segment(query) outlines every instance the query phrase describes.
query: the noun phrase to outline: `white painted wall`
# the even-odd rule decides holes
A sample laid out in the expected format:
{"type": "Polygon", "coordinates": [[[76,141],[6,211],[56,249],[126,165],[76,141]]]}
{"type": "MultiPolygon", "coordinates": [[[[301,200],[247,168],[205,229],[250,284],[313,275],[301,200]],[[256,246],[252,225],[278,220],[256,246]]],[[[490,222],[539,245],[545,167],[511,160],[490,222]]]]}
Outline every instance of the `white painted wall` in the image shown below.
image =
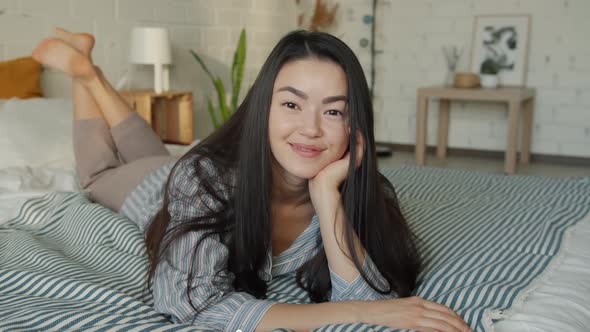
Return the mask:
{"type": "MultiPolygon", "coordinates": [[[[590,32],[590,1],[586,0],[379,0],[377,19],[377,48],[384,52],[377,56],[376,111],[376,134],[378,140],[403,144],[415,144],[416,89],[422,86],[443,84],[446,66],[441,47],[450,44],[465,47],[460,64],[462,70],[468,70],[471,50],[474,16],[484,14],[531,14],[530,45],[527,70],[528,86],[537,88],[532,149],[533,153],[569,156],[590,157],[590,44],[587,37],[590,32]]],[[[451,113],[449,147],[504,151],[506,145],[507,113],[505,106],[493,104],[453,103],[451,113]]],[[[348,42],[358,54],[368,73],[369,49],[359,47],[359,39],[369,37],[369,26],[362,23],[363,15],[371,13],[371,0],[341,0],[339,12],[339,25],[332,31],[348,42]]],[[[438,102],[430,102],[428,144],[435,145],[438,102]]]]}
{"type": "MultiPolygon", "coordinates": [[[[171,69],[171,90],[191,90],[195,98],[195,136],[201,139],[211,132],[212,127],[204,96],[208,95],[215,96],[213,87],[209,79],[189,53],[189,49],[193,49],[203,57],[213,72],[220,75],[229,90],[229,70],[241,28],[245,26],[247,33],[247,64],[241,97],[254,80],[258,71],[271,49],[281,36],[296,27],[295,3],[291,0],[0,0],[0,61],[29,55],[34,46],[43,38],[51,35],[52,26],[60,26],[73,31],[85,31],[93,33],[97,40],[93,55],[94,62],[103,69],[110,82],[116,83],[131,66],[127,60],[130,33],[133,26],[163,26],[169,29],[172,41],[174,65],[171,69]]],[[[63,74],[47,70],[43,75],[45,90],[49,96],[70,95],[70,82],[63,74]]],[[[134,66],[130,88],[153,88],[153,70],[148,66],[134,66]]]]}

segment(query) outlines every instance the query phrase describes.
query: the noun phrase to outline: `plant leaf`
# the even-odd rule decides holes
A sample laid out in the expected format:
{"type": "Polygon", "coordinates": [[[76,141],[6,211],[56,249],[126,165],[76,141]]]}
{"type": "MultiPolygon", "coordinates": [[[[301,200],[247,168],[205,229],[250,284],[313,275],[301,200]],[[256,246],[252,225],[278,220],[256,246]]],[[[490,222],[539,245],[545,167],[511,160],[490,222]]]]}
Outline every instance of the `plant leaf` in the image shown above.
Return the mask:
{"type": "Polygon", "coordinates": [[[234,55],[231,72],[232,90],[231,111],[232,113],[236,111],[242,81],[246,55],[246,34],[245,29],[242,29],[238,43],[237,48],[234,55]]]}
{"type": "Polygon", "coordinates": [[[215,80],[213,76],[198,54],[191,49],[190,51],[193,56],[201,66],[210,78],[213,83],[214,84],[215,84],[215,80]]]}
{"type": "Polygon", "coordinates": [[[215,110],[209,97],[207,97],[207,102],[208,110],[214,126],[216,129],[219,128],[219,122],[218,122],[215,114],[215,110]]]}
{"type": "Polygon", "coordinates": [[[222,121],[225,122],[229,116],[227,108],[226,99],[226,94],[224,86],[222,80],[218,77],[214,82],[216,90],[217,90],[219,106],[220,113],[222,121]]]}
{"type": "MultiPolygon", "coordinates": [[[[218,95],[220,115],[223,122],[226,120],[226,115],[225,90],[223,84],[219,78],[215,79],[211,73],[198,54],[191,49],[190,52],[210,78],[216,90],[218,95]]],[[[209,97],[207,97],[208,103],[208,108],[215,128],[218,128],[220,124],[217,120],[215,113],[215,109],[213,106],[209,97]]]]}

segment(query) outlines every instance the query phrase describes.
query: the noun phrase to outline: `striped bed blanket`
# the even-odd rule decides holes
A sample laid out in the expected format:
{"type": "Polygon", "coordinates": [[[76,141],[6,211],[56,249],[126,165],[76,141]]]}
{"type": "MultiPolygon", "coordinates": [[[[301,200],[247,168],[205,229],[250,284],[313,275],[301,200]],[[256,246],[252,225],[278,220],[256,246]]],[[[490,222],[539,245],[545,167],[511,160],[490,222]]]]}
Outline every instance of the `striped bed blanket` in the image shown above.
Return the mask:
{"type": "MultiPolygon", "coordinates": [[[[520,298],[533,289],[535,279],[545,271],[559,250],[565,230],[590,213],[590,178],[558,179],[554,178],[492,175],[466,171],[406,166],[400,168],[383,170],[383,174],[391,180],[397,191],[402,208],[412,228],[420,239],[420,248],[425,260],[425,269],[419,278],[417,295],[449,306],[459,313],[477,331],[490,331],[493,323],[520,298]]],[[[0,227],[0,331],[203,331],[197,326],[172,324],[152,309],[152,298],[145,284],[147,261],[142,235],[132,222],[96,204],[91,204],[82,193],[56,193],[26,201],[15,219],[0,227]]],[[[326,325],[316,331],[391,331],[387,327],[363,324],[326,325]]]]}

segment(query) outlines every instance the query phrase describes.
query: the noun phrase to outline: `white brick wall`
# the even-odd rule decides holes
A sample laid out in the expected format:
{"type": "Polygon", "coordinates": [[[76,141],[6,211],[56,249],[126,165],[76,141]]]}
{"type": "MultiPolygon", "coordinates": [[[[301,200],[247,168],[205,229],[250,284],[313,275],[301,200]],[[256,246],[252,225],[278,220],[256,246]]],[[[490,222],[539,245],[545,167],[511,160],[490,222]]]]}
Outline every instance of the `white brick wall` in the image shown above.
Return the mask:
{"type": "MultiPolygon", "coordinates": [[[[532,149],[534,153],[589,157],[590,137],[590,45],[587,40],[590,23],[587,19],[590,8],[589,0],[380,0],[378,5],[377,48],[385,52],[377,56],[376,99],[375,103],[376,135],[378,140],[411,145],[415,142],[416,88],[441,83],[445,75],[445,63],[440,46],[447,44],[463,46],[464,52],[459,65],[462,70],[468,69],[474,16],[481,14],[530,14],[532,18],[527,75],[527,85],[537,88],[532,149]]],[[[282,35],[296,27],[295,0],[0,0],[0,60],[28,55],[38,41],[49,35],[53,26],[61,26],[76,31],[90,31],[98,37],[93,57],[112,82],[116,82],[130,66],[127,61],[130,28],[139,25],[153,25],[169,27],[172,38],[174,65],[171,71],[171,85],[173,89],[192,90],[195,96],[196,134],[200,139],[212,131],[210,120],[205,108],[204,96],[213,94],[213,87],[187,50],[193,49],[203,56],[215,72],[227,82],[230,65],[240,29],[245,26],[248,36],[247,65],[243,92],[250,85],[271,48],[282,35]]],[[[449,141],[450,147],[497,150],[504,150],[507,112],[501,104],[453,103],[452,108],[449,141]]],[[[370,38],[370,26],[363,23],[363,16],[371,13],[371,0],[340,0],[336,27],[332,32],[346,41],[357,54],[367,73],[369,69],[369,49],[360,47],[360,38],[370,38]]],[[[151,87],[153,78],[151,67],[135,66],[131,88],[151,87]]],[[[428,144],[436,144],[437,102],[430,102],[428,144]]],[[[68,92],[68,82],[55,73],[47,73],[55,82],[51,91],[68,92]]]]}
{"type": "MultiPolygon", "coordinates": [[[[281,36],[297,27],[294,0],[0,0],[0,61],[29,55],[34,46],[43,38],[51,35],[53,26],[60,26],[73,31],[86,31],[96,34],[96,43],[93,55],[94,62],[101,67],[110,81],[115,84],[130,67],[127,60],[130,31],[135,26],[163,26],[169,28],[173,50],[173,66],[171,70],[171,89],[176,90],[192,90],[195,98],[195,131],[197,138],[203,138],[211,132],[212,128],[205,102],[205,95],[214,96],[214,90],[208,78],[189,53],[189,48],[197,51],[229,88],[229,70],[241,28],[247,28],[247,63],[241,98],[251,84],[272,47],[281,36]]],[[[62,74],[50,71],[44,74],[48,95],[69,95],[70,82],[62,74]]],[[[133,66],[133,76],[130,88],[153,88],[153,70],[148,66],[133,66]]]]}
{"type": "MultiPolygon", "coordinates": [[[[590,25],[587,15],[590,11],[590,1],[586,0],[379,0],[377,19],[377,48],[385,51],[377,57],[376,100],[375,104],[376,118],[380,120],[376,130],[377,139],[394,143],[415,144],[416,87],[443,83],[446,67],[441,47],[446,44],[463,46],[464,51],[458,67],[467,71],[470,59],[474,16],[482,14],[531,14],[530,44],[527,73],[527,85],[536,88],[536,95],[532,153],[585,157],[590,157],[590,45],[587,41],[590,25]]],[[[507,108],[499,104],[452,103],[449,143],[450,147],[484,150],[505,150],[506,141],[507,108]]],[[[369,68],[368,57],[369,49],[358,47],[360,38],[369,38],[369,26],[362,24],[363,15],[371,13],[371,1],[341,0],[339,11],[344,14],[335,34],[341,36],[357,52],[365,68],[369,68]]],[[[430,102],[428,144],[436,144],[437,102],[430,102]]]]}

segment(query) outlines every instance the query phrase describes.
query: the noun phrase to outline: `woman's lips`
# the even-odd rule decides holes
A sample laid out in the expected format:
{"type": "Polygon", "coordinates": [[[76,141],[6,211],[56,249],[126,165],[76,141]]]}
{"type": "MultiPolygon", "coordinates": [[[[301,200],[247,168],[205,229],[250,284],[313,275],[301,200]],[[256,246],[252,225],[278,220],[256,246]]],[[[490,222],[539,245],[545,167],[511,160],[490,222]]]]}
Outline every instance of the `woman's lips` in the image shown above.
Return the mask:
{"type": "Polygon", "coordinates": [[[319,155],[323,150],[322,148],[310,145],[300,144],[294,143],[290,143],[291,148],[299,155],[305,158],[313,158],[319,155]]]}

